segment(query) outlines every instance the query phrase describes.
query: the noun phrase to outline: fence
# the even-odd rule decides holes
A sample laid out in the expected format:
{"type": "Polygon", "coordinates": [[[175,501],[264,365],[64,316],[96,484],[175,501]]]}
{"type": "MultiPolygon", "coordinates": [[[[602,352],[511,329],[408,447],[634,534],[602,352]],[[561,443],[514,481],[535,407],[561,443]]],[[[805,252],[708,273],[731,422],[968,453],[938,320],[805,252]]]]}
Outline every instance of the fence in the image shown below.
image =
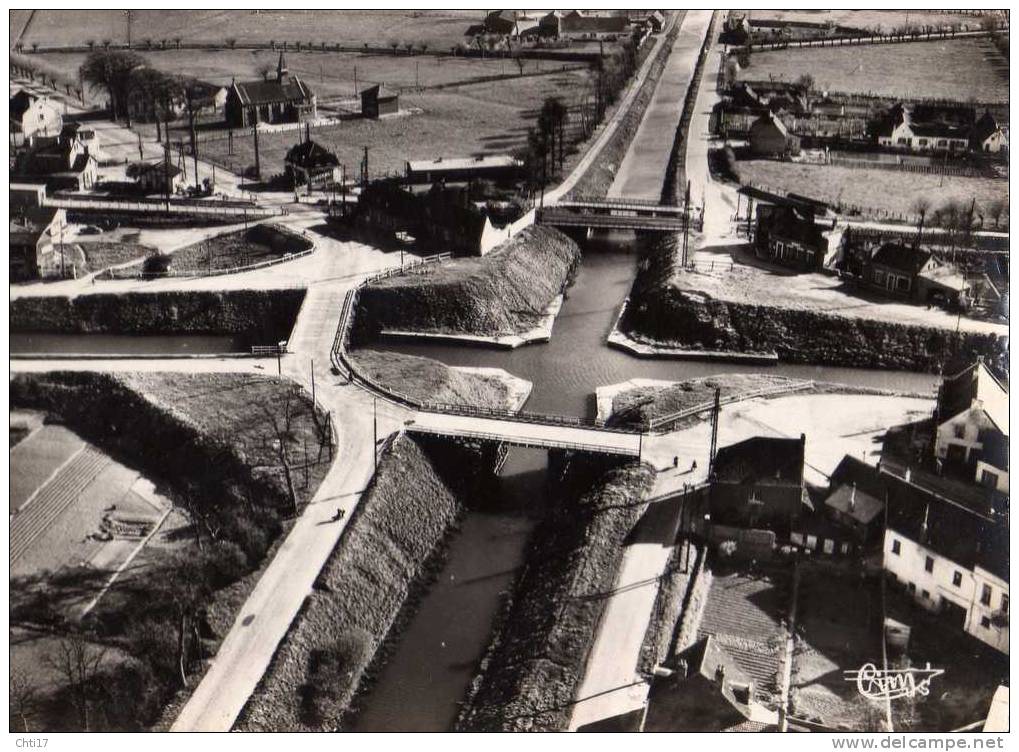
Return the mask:
{"type": "MultiPolygon", "coordinates": [[[[828,157],[822,164],[858,169],[876,169],[881,170],[964,177],[970,177],[993,178],[998,176],[993,170],[970,167],[964,167],[941,165],[927,165],[903,162],[886,162],[875,160],[857,160],[838,157],[828,157]]],[[[1007,180],[1007,176],[1001,179],[1007,180]]]]}
{"type": "MultiPolygon", "coordinates": [[[[755,398],[803,391],[814,388],[815,382],[811,381],[805,381],[743,393],[739,393],[719,399],[719,405],[726,405],[755,398]]],[[[703,403],[656,418],[652,418],[649,422],[649,429],[661,432],[680,420],[710,410],[714,407],[714,401],[703,403]]]]}
{"type": "Polygon", "coordinates": [[[1008,24],[999,24],[994,29],[962,30],[944,28],[936,30],[882,34],[861,34],[849,36],[833,36],[821,38],[791,39],[768,42],[752,42],[746,46],[755,51],[807,48],[889,44],[986,37],[992,36],[993,33],[1008,32],[1008,24]]]}
{"type": "Polygon", "coordinates": [[[170,199],[142,198],[122,199],[81,195],[55,194],[44,199],[44,205],[67,209],[90,210],[100,209],[113,211],[180,214],[189,215],[206,215],[240,217],[255,219],[273,216],[276,212],[253,203],[232,201],[204,201],[192,199],[170,199]]]}

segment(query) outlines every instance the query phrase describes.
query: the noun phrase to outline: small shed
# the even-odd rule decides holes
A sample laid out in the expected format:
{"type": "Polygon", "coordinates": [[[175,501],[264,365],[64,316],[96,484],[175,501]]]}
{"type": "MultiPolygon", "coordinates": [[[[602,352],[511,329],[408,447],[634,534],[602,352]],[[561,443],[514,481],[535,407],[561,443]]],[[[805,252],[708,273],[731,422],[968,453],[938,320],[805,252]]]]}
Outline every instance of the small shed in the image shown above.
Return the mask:
{"type": "Polygon", "coordinates": [[[285,157],[285,175],[296,185],[306,185],[310,188],[330,184],[336,179],[340,164],[339,160],[336,155],[307,137],[303,142],[296,145],[289,150],[285,157]]]}
{"type": "Polygon", "coordinates": [[[164,163],[162,160],[154,163],[136,163],[129,166],[127,170],[127,175],[136,181],[144,193],[172,194],[183,181],[183,173],[176,165],[164,163]]]}
{"type": "Polygon", "coordinates": [[[750,141],[751,153],[755,156],[782,156],[790,152],[799,150],[793,145],[795,137],[790,136],[787,128],[780,118],[769,112],[757,119],[750,127],[750,141]]]}
{"type": "Polygon", "coordinates": [[[397,114],[399,110],[399,93],[386,89],[381,83],[360,91],[362,116],[366,118],[377,119],[385,115],[397,114]]]}

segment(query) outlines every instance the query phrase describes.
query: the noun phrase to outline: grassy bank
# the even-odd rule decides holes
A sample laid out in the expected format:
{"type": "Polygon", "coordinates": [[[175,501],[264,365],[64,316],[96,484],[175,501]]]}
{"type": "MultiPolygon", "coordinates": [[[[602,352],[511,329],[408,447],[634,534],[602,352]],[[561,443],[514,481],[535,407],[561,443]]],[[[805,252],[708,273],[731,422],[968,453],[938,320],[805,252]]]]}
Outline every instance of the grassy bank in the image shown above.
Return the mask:
{"type": "MultiPolygon", "coordinates": [[[[148,552],[121,576],[84,623],[69,622],[63,615],[86,591],[101,584],[107,573],[86,569],[75,569],[11,582],[12,622],[43,625],[57,635],[78,636],[128,656],[95,679],[98,689],[83,700],[90,706],[90,730],[143,730],[157,721],[162,708],[182,686],[193,687],[207,657],[223,635],[213,629],[210,614],[219,611],[222,599],[236,602],[232,586],[261,565],[285,518],[301,508],[314,494],[331,463],[326,418],[299,387],[285,380],[236,374],[108,374],[55,372],[43,375],[17,375],[11,382],[11,405],[44,411],[119,461],[151,478],[187,516],[190,526],[181,530],[185,545],[157,556],[148,552]]],[[[48,730],[79,730],[59,708],[76,701],[73,687],[60,687],[52,694],[48,730]]]]}
{"type": "Polygon", "coordinates": [[[576,243],[553,227],[531,226],[483,257],[457,259],[416,272],[388,278],[365,287],[359,298],[356,334],[359,341],[369,340],[383,329],[438,333],[452,333],[490,336],[522,333],[536,326],[545,309],[565,287],[580,258],[580,249],[576,243]]]}
{"type": "Polygon", "coordinates": [[[89,294],[72,297],[58,296],[22,297],[10,301],[10,329],[16,332],[141,334],[226,334],[239,336],[255,344],[272,344],[288,338],[305,295],[304,289],[283,290],[189,291],[168,291],[156,293],[89,294]]]}
{"type": "Polygon", "coordinates": [[[418,404],[429,402],[467,406],[512,409],[517,407],[515,396],[506,381],[489,375],[457,371],[436,360],[397,353],[365,349],[359,349],[350,356],[368,377],[370,381],[386,388],[406,395],[418,404]]]}
{"type": "Polygon", "coordinates": [[[341,539],[320,574],[315,589],[277,651],[273,661],[242,714],[237,728],[252,731],[289,731],[334,730],[340,727],[359,689],[380,661],[388,635],[397,629],[402,611],[428,581],[447,534],[454,528],[462,512],[465,490],[484,477],[477,455],[448,442],[419,442],[402,435],[393,442],[341,539]],[[479,468],[473,476],[464,467],[479,468]]]}
{"type": "Polygon", "coordinates": [[[289,229],[270,225],[256,225],[250,228],[217,235],[180,249],[166,256],[166,268],[174,272],[198,272],[230,269],[279,259],[285,255],[308,250],[314,246],[310,240],[289,229]]]}
{"type": "Polygon", "coordinates": [[[604,604],[602,596],[613,588],[623,553],[623,545],[647,506],[642,501],[653,485],[654,471],[650,466],[633,464],[606,469],[604,459],[585,461],[575,457],[562,490],[550,496],[559,500],[548,512],[533,536],[530,556],[496,628],[495,636],[476,678],[457,724],[459,730],[479,731],[564,730],[568,724],[574,700],[604,604]]]}

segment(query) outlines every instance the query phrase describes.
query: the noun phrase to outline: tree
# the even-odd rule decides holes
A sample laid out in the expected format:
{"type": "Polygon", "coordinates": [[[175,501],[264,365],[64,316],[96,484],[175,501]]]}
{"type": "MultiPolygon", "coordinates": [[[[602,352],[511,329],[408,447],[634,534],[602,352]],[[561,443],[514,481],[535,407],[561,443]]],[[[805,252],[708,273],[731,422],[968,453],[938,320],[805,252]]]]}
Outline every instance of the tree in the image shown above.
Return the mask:
{"type": "Polygon", "coordinates": [[[994,221],[994,225],[996,230],[998,229],[1000,220],[1003,214],[1007,215],[1007,205],[1005,201],[1001,199],[994,199],[986,206],[986,216],[994,221]]]}
{"type": "Polygon", "coordinates": [[[263,413],[265,426],[269,429],[265,437],[267,446],[276,456],[282,470],[295,516],[298,511],[298,500],[293,480],[289,448],[289,444],[296,440],[293,423],[298,395],[296,387],[285,391],[282,397],[282,403],[277,410],[272,406],[261,404],[256,407],[263,413]]]}
{"type": "Polygon", "coordinates": [[[115,119],[122,114],[130,127],[130,115],[128,105],[128,98],[131,92],[132,72],[145,65],[145,59],[133,51],[103,50],[90,52],[79,69],[79,78],[92,88],[105,91],[110,99],[111,116],[115,119]]]}
{"type": "Polygon", "coordinates": [[[22,733],[30,733],[30,721],[37,711],[40,698],[38,689],[27,673],[22,669],[11,667],[10,676],[10,688],[9,699],[10,715],[17,718],[20,722],[22,733]]]}
{"type": "Polygon", "coordinates": [[[396,55],[400,44],[398,40],[389,40],[387,44],[393,49],[394,56],[396,55]]]}
{"type": "Polygon", "coordinates": [[[413,56],[414,42],[408,41],[404,43],[405,50],[407,50],[408,56],[413,56]]]}
{"type": "Polygon", "coordinates": [[[81,634],[73,634],[60,640],[54,648],[43,660],[64,682],[69,693],[71,703],[77,713],[81,730],[90,731],[90,708],[100,687],[100,677],[103,661],[107,651],[90,643],[81,634]]]}
{"type": "Polygon", "coordinates": [[[797,85],[803,92],[808,94],[813,91],[815,82],[813,76],[809,74],[802,74],[797,80],[797,85]]]}
{"type": "Polygon", "coordinates": [[[568,117],[568,110],[560,98],[554,96],[546,98],[539,114],[539,130],[546,130],[551,140],[553,155],[553,163],[555,160],[556,142],[558,139],[558,161],[561,169],[564,161],[564,149],[565,127],[568,117]]]}
{"type": "Polygon", "coordinates": [[[226,38],[226,42],[227,46],[231,49],[234,49],[236,46],[236,42],[237,42],[236,38],[226,38]]]}
{"type": "Polygon", "coordinates": [[[919,217],[917,229],[917,242],[919,243],[922,233],[925,218],[931,207],[931,202],[929,198],[925,196],[920,196],[912,203],[912,211],[916,213],[919,217]]]}

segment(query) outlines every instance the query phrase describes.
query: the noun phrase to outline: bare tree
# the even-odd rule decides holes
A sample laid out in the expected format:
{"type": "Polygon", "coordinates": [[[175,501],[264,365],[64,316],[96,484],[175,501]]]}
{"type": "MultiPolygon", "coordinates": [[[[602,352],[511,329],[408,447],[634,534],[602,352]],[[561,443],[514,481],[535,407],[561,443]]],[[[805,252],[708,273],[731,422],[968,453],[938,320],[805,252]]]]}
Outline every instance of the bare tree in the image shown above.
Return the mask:
{"type": "Polygon", "coordinates": [[[29,722],[38,710],[39,698],[39,690],[24,670],[12,667],[10,675],[10,694],[9,698],[10,714],[17,717],[21,725],[20,731],[24,733],[30,732],[29,722]]]}
{"type": "Polygon", "coordinates": [[[92,645],[82,635],[72,634],[60,640],[52,652],[43,659],[46,664],[57,673],[66,684],[70,695],[72,705],[78,713],[79,723],[83,731],[89,731],[90,715],[90,708],[99,687],[99,678],[103,661],[106,654],[106,649],[92,645]]]}
{"type": "Polygon", "coordinates": [[[298,501],[294,485],[288,444],[295,439],[293,428],[293,422],[295,415],[297,392],[296,388],[292,388],[285,391],[282,398],[282,404],[276,409],[263,403],[258,405],[265,418],[265,423],[269,429],[267,437],[267,445],[273,452],[282,469],[290,498],[295,515],[298,511],[298,501]]]}
{"type": "Polygon", "coordinates": [[[1003,214],[1007,214],[1006,209],[1006,203],[1001,199],[994,199],[986,208],[986,216],[994,221],[995,230],[999,228],[1000,220],[1003,214]]]}

